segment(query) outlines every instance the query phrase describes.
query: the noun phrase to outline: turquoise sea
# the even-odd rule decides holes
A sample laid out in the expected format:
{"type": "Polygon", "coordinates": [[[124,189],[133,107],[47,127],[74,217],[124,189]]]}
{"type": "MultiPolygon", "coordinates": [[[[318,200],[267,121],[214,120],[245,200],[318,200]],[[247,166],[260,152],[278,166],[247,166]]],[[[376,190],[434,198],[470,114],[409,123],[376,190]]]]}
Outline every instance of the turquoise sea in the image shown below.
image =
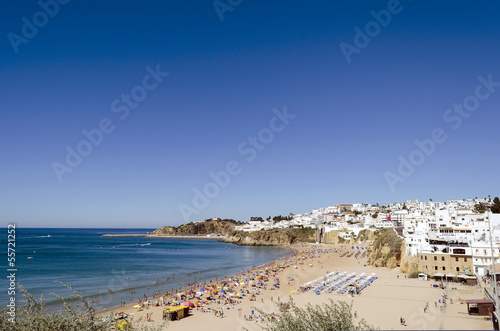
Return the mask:
{"type": "MultiPolygon", "coordinates": [[[[16,281],[25,288],[36,298],[43,296],[48,308],[52,310],[61,308],[60,301],[51,292],[61,295],[66,298],[74,296],[73,292],[55,281],[61,281],[78,290],[79,294],[95,302],[93,306],[97,309],[119,306],[121,301],[129,302],[145,295],[151,297],[155,291],[167,291],[191,282],[213,279],[218,276],[231,275],[291,254],[291,250],[277,247],[251,247],[234,245],[212,240],[174,239],[155,239],[139,237],[125,237],[103,238],[102,234],[125,234],[150,232],[155,229],[105,229],[17,228],[15,244],[15,273],[16,281]],[[99,303],[96,302],[97,296],[99,292],[99,303]]],[[[5,307],[8,302],[9,272],[7,249],[7,229],[4,229],[1,238],[4,275],[0,282],[0,304],[5,307]]],[[[21,293],[16,292],[16,302],[23,300],[21,293]]]]}

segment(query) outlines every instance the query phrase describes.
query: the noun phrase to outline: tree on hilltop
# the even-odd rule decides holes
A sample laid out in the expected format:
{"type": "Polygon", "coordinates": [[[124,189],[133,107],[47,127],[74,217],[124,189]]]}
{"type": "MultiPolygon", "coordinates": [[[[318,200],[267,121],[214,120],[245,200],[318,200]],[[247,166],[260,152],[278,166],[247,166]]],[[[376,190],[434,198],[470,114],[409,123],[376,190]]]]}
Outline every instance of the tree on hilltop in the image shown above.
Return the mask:
{"type": "Polygon", "coordinates": [[[495,197],[493,201],[494,204],[493,205],[491,208],[491,212],[496,214],[500,213],[500,199],[497,197],[495,197]]]}

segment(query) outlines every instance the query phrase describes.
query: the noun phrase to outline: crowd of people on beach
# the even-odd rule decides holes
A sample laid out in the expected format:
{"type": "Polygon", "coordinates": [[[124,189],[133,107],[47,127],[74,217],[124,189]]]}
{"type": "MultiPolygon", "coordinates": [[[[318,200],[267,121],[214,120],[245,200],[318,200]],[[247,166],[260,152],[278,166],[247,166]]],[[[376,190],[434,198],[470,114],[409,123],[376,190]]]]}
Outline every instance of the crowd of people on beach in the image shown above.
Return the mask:
{"type": "MultiPolygon", "coordinates": [[[[295,253],[280,261],[257,267],[252,270],[247,270],[235,276],[229,277],[215,277],[215,279],[201,280],[192,282],[166,292],[156,291],[150,298],[145,294],[137,299],[136,307],[141,310],[156,306],[171,306],[186,305],[190,307],[192,312],[210,313],[217,318],[224,318],[224,311],[233,309],[245,300],[265,302],[259,297],[263,291],[280,289],[281,283],[279,273],[288,268],[303,268],[306,261],[316,259],[317,263],[321,264],[321,258],[328,258],[331,253],[343,254],[350,251],[348,247],[343,247],[339,250],[335,248],[320,248],[314,245],[306,244],[297,244],[288,246],[295,249],[295,253]]],[[[241,316],[242,312],[240,310],[240,318],[251,321],[258,321],[262,322],[277,318],[274,313],[256,315],[252,309],[251,314],[241,316]]],[[[287,309],[291,306],[288,302],[281,302],[280,296],[274,296],[281,307],[287,309]]],[[[293,285],[293,276],[287,279],[289,285],[293,285]]],[[[122,301],[120,307],[125,307],[126,303],[122,301]]],[[[177,276],[173,273],[172,277],[166,277],[173,279],[177,276]]],[[[160,284],[159,278],[154,284],[160,284]]],[[[152,316],[148,314],[148,320],[152,316]]],[[[270,300],[273,301],[273,295],[270,300]]]]}

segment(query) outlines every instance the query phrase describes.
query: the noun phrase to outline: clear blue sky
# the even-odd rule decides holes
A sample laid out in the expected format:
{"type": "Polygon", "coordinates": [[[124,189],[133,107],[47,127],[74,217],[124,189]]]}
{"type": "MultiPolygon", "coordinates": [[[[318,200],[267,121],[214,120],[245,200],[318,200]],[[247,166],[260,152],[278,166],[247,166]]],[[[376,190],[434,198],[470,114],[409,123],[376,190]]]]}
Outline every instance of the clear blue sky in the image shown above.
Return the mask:
{"type": "Polygon", "coordinates": [[[375,18],[369,13],[387,9],[388,1],[245,1],[219,16],[211,1],[75,1],[59,5],[58,13],[44,21],[37,1],[14,1],[3,7],[0,16],[0,219],[3,225],[14,221],[21,227],[157,227],[185,223],[179,205],[193,206],[194,188],[202,189],[212,180],[208,173],[222,171],[231,159],[239,163],[239,173],[188,220],[203,219],[216,216],[246,221],[251,217],[306,212],[319,207],[348,202],[388,203],[410,199],[439,200],[498,195],[500,87],[489,95],[455,130],[443,117],[447,110],[475,93],[479,75],[500,82],[499,4],[495,1],[401,1],[398,13],[357,53],[352,54],[348,63],[339,45],[344,42],[354,46],[355,27],[362,29],[375,18]],[[407,157],[417,148],[413,140],[429,138],[435,128],[441,128],[448,138],[392,190],[385,177],[388,171],[398,175],[399,156],[407,157]],[[79,165],[57,177],[52,164],[65,164],[66,146],[74,149],[85,138],[81,131],[95,129],[107,117],[114,127],[79,165]],[[112,102],[141,85],[150,68],[169,73],[123,121],[112,109],[112,102]],[[274,109],[284,111],[296,115],[251,161],[237,149],[242,143],[249,150],[248,137],[268,130],[274,109]],[[23,38],[23,16],[32,24],[34,14],[40,25],[37,34],[12,47],[12,33],[23,38]]]}

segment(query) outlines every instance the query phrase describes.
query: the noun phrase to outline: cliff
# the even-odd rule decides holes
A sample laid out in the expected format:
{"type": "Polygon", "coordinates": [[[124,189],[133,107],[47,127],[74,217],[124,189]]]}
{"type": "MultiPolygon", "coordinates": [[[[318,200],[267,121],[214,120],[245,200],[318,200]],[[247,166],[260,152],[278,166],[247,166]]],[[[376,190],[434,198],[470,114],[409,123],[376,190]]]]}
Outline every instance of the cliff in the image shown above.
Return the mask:
{"type": "Polygon", "coordinates": [[[264,230],[247,232],[239,231],[234,231],[226,237],[221,239],[221,241],[238,245],[261,246],[270,246],[275,245],[290,244],[298,242],[314,242],[315,238],[315,229],[275,229],[273,230],[264,230]]]}
{"type": "Polygon", "coordinates": [[[373,239],[368,247],[367,256],[369,264],[378,267],[384,267],[395,268],[401,265],[402,252],[404,251],[404,240],[399,237],[392,228],[388,228],[384,229],[378,230],[373,233],[373,239]]]}
{"type": "Polygon", "coordinates": [[[233,220],[207,220],[200,222],[183,224],[177,227],[166,226],[156,230],[151,233],[153,235],[172,235],[185,236],[200,235],[217,234],[226,235],[232,232],[238,223],[233,220]]]}
{"type": "Polygon", "coordinates": [[[324,233],[324,234],[321,242],[325,244],[337,244],[342,243],[344,242],[343,238],[340,237],[339,234],[340,231],[336,230],[335,230],[324,233]]]}
{"type": "MultiPolygon", "coordinates": [[[[333,230],[323,234],[321,242],[325,244],[342,244],[342,243],[354,245],[357,244],[365,244],[371,242],[373,239],[375,231],[367,230],[361,230],[357,237],[352,238],[349,240],[345,240],[338,235],[341,231],[337,230],[333,230]]],[[[346,229],[344,232],[348,231],[346,229]]]]}
{"type": "Polygon", "coordinates": [[[401,257],[400,268],[403,273],[407,273],[410,274],[416,272],[418,272],[418,258],[414,256],[406,254],[406,247],[404,241],[403,242],[401,249],[402,252],[401,257]]]}

